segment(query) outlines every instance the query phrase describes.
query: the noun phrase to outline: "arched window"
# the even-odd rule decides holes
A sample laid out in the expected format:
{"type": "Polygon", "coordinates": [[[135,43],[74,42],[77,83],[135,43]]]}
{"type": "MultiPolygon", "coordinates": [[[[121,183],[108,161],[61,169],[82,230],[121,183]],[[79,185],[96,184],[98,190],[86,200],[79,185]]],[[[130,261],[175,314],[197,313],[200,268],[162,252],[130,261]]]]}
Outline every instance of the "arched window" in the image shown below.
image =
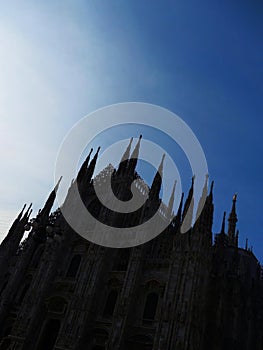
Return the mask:
{"type": "Polygon", "coordinates": [[[143,315],[143,319],[148,320],[154,320],[157,308],[158,302],[158,294],[154,292],[152,292],[147,295],[145,306],[143,315]]]}
{"type": "Polygon", "coordinates": [[[113,271],[126,271],[128,267],[130,255],[130,249],[128,248],[120,248],[122,249],[118,249],[113,266],[113,271]]]}
{"type": "Polygon", "coordinates": [[[56,342],[57,338],[60,328],[60,320],[56,319],[51,319],[46,322],[46,323],[42,332],[39,343],[38,342],[37,350],[53,350],[54,346],[56,342]]]}
{"type": "Polygon", "coordinates": [[[16,300],[18,305],[21,305],[30,287],[32,279],[32,276],[30,275],[28,275],[25,280],[25,282],[21,290],[18,294],[16,300]]]}
{"type": "Polygon", "coordinates": [[[80,264],[81,260],[81,255],[77,254],[78,255],[75,255],[72,259],[67,272],[66,276],[69,277],[76,277],[80,264]]]}
{"type": "Polygon", "coordinates": [[[117,300],[118,294],[117,290],[112,290],[109,294],[105,305],[103,315],[106,316],[112,316],[114,312],[115,307],[117,300]]]}

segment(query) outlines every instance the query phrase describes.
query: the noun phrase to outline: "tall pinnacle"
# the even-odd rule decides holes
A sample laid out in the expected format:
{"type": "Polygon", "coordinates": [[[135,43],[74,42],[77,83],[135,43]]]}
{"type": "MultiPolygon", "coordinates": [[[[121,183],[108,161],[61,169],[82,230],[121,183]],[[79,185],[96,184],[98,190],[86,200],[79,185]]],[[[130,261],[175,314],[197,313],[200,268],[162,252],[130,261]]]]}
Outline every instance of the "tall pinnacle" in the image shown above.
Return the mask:
{"type": "Polygon", "coordinates": [[[129,161],[130,152],[131,150],[131,145],[133,140],[133,136],[130,140],[128,145],[123,155],[119,165],[118,167],[117,174],[120,174],[125,172],[127,165],[129,161]]]}
{"type": "Polygon", "coordinates": [[[212,181],[210,187],[210,191],[208,197],[211,198],[209,199],[213,201],[213,193],[214,181],[212,181]]]}
{"type": "Polygon", "coordinates": [[[208,180],[209,176],[210,175],[206,174],[205,179],[205,183],[203,189],[202,194],[199,201],[196,215],[197,219],[200,216],[203,209],[206,201],[207,199],[208,187],[207,189],[208,184],[208,180]]]}
{"type": "Polygon", "coordinates": [[[33,210],[31,209],[32,207],[32,203],[30,203],[30,204],[22,219],[24,220],[28,220],[33,210]]]}
{"type": "Polygon", "coordinates": [[[24,210],[26,206],[26,205],[25,203],[21,211],[18,215],[16,219],[14,221],[9,231],[10,232],[12,232],[15,228],[17,224],[18,224],[22,217],[24,210]]]}
{"type": "Polygon", "coordinates": [[[211,184],[211,189],[209,195],[207,195],[208,193],[208,173],[206,176],[202,194],[199,201],[197,210],[196,215],[196,220],[194,225],[196,232],[197,232],[201,235],[203,243],[206,244],[211,244],[212,242],[212,234],[213,216],[214,208],[212,191],[213,187],[213,181],[211,184]]]}
{"type": "Polygon", "coordinates": [[[26,204],[25,204],[20,212],[17,217],[12,224],[4,240],[3,239],[3,243],[6,243],[13,237],[14,233],[19,225],[25,208],[26,206],[26,204]]]}
{"type": "Polygon", "coordinates": [[[194,196],[193,198],[194,192],[194,184],[195,176],[192,177],[192,182],[191,187],[189,191],[187,199],[186,199],[183,211],[182,218],[181,232],[183,233],[188,231],[191,229],[192,225],[193,216],[194,202],[194,196]]]}
{"type": "Polygon", "coordinates": [[[130,174],[134,174],[136,167],[139,155],[140,146],[141,138],[142,140],[142,135],[140,135],[137,143],[134,150],[131,155],[128,166],[129,172],[130,174]]]}
{"type": "Polygon", "coordinates": [[[193,198],[194,184],[195,176],[193,176],[192,179],[191,187],[189,191],[188,196],[185,203],[183,211],[182,218],[184,219],[188,211],[188,209],[189,209],[193,198]]]}
{"type": "Polygon", "coordinates": [[[39,212],[38,217],[39,218],[48,218],[49,215],[52,207],[54,203],[56,196],[56,191],[57,191],[62,178],[62,176],[61,176],[53,190],[50,194],[42,210],[39,212]]]}
{"type": "Polygon", "coordinates": [[[78,182],[82,180],[84,177],[87,170],[90,159],[91,154],[93,150],[93,148],[91,148],[90,152],[83,163],[79,171],[77,176],[77,180],[78,182]]]}
{"type": "Polygon", "coordinates": [[[226,213],[224,210],[223,219],[222,221],[221,232],[219,233],[224,234],[225,234],[225,221],[226,213]]]}
{"type": "Polygon", "coordinates": [[[230,214],[228,220],[228,235],[231,242],[232,243],[234,243],[235,239],[236,224],[238,220],[237,217],[236,210],[236,206],[237,194],[233,195],[232,206],[230,214]]]}
{"type": "Polygon", "coordinates": [[[161,188],[162,183],[163,167],[164,162],[165,154],[163,154],[160,165],[159,166],[152,183],[149,194],[149,198],[152,199],[152,198],[159,199],[159,196],[161,188]]]}
{"type": "Polygon", "coordinates": [[[176,232],[179,228],[181,223],[182,211],[183,205],[184,193],[182,193],[179,206],[177,212],[177,213],[174,219],[173,220],[174,225],[176,232]]]}
{"type": "Polygon", "coordinates": [[[168,206],[168,215],[171,215],[173,211],[173,207],[174,203],[175,193],[176,185],[177,181],[175,180],[172,191],[169,201],[168,206]]]}
{"type": "Polygon", "coordinates": [[[96,153],[91,161],[86,173],[85,183],[90,182],[94,172],[98,156],[101,146],[100,148],[99,146],[96,152],[96,153]]]}

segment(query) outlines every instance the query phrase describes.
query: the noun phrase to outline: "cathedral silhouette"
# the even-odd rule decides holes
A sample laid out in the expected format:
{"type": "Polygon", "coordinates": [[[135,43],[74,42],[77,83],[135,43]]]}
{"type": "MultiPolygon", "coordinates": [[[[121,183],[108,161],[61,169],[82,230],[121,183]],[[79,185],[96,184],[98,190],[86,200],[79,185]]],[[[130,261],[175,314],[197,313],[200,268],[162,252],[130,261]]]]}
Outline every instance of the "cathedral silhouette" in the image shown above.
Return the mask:
{"type": "MultiPolygon", "coordinates": [[[[0,246],[0,350],[14,349],[19,350],[214,350],[263,350],[263,283],[261,266],[250,248],[239,248],[238,239],[236,205],[236,194],[233,198],[231,210],[228,217],[228,227],[225,228],[226,213],[224,213],[221,231],[213,235],[213,185],[208,189],[206,180],[197,210],[199,215],[193,226],[182,235],[181,226],[186,217],[193,222],[194,177],[187,197],[182,198],[177,212],[166,229],[155,238],[143,244],[129,248],[110,248],[95,244],[78,235],[64,219],[61,208],[52,212],[58,184],[50,194],[44,206],[34,218],[30,220],[31,206],[22,209],[0,246]],[[29,234],[24,238],[26,230],[29,234]]],[[[71,187],[77,185],[83,202],[91,214],[106,225],[118,227],[131,227],[147,221],[157,210],[161,220],[167,220],[173,216],[174,188],[167,206],[160,200],[161,178],[164,156],[150,188],[140,177],[136,170],[140,144],[140,138],[133,151],[130,142],[116,170],[111,164],[94,177],[94,172],[99,150],[91,160],[92,150],[85,160],[70,187],[63,206],[71,207],[72,213],[77,218],[71,187]],[[137,178],[136,192],[147,199],[141,209],[129,214],[112,212],[99,202],[94,189],[94,183],[101,184],[110,176],[114,195],[124,202],[131,197],[130,186],[137,178]]]]}

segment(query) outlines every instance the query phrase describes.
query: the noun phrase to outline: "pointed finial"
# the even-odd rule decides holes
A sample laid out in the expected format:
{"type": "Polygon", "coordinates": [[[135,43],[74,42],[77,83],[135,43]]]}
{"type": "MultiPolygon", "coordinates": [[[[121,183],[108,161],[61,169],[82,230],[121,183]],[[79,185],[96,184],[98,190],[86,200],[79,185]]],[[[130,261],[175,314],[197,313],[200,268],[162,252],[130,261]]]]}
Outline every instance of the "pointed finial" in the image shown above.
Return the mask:
{"type": "Polygon", "coordinates": [[[229,215],[228,222],[228,235],[231,242],[232,243],[234,243],[234,238],[236,230],[236,224],[238,220],[236,212],[236,206],[237,194],[234,194],[232,201],[232,206],[231,211],[229,215]]]}
{"type": "Polygon", "coordinates": [[[140,134],[139,139],[131,155],[129,162],[128,168],[128,172],[129,174],[133,174],[134,173],[136,168],[139,155],[140,143],[142,138],[142,134],[141,136],[140,134]]]}
{"type": "Polygon", "coordinates": [[[86,158],[83,164],[85,163],[85,168],[87,168],[91,155],[93,151],[93,148],[91,148],[89,153],[86,158]]]}
{"type": "MultiPolygon", "coordinates": [[[[191,209],[191,212],[189,212],[188,216],[190,215],[191,217],[193,210],[193,204],[194,199],[193,197],[194,189],[194,185],[195,175],[193,175],[192,178],[191,186],[189,191],[188,194],[187,198],[185,202],[183,212],[183,216],[182,214],[183,219],[183,221],[185,217],[188,212],[189,208],[191,209]]],[[[190,222],[190,219],[189,220],[190,222]]]]}
{"type": "Polygon", "coordinates": [[[157,170],[152,183],[149,194],[149,199],[153,199],[154,198],[158,200],[161,188],[162,182],[163,165],[165,156],[165,154],[163,154],[160,164],[157,170]]]}
{"type": "Polygon", "coordinates": [[[131,137],[129,141],[129,143],[126,149],[126,150],[123,155],[122,160],[123,161],[128,160],[128,159],[130,155],[131,146],[133,141],[133,137],[131,137]]]}
{"type": "Polygon", "coordinates": [[[248,250],[248,238],[246,238],[245,249],[246,250],[248,250]]]}
{"type": "Polygon", "coordinates": [[[162,157],[158,170],[159,174],[162,175],[164,161],[166,154],[165,156],[165,152],[162,156],[162,157]]]}
{"type": "Polygon", "coordinates": [[[205,181],[204,188],[207,195],[208,188],[208,184],[209,174],[206,174],[205,177],[205,181]]]}
{"type": "Polygon", "coordinates": [[[183,205],[184,193],[182,193],[181,196],[180,202],[175,218],[173,220],[175,229],[178,230],[180,226],[182,217],[182,211],[183,205]]]}
{"type": "Polygon", "coordinates": [[[168,214],[171,215],[173,210],[174,201],[175,191],[177,180],[175,180],[174,183],[171,195],[169,200],[168,207],[168,214]]]}
{"type": "Polygon", "coordinates": [[[224,234],[225,232],[225,222],[226,212],[224,211],[222,223],[221,230],[221,234],[224,234]]]}
{"type": "Polygon", "coordinates": [[[182,214],[184,200],[184,192],[182,192],[179,206],[178,211],[180,214],[181,216],[182,214]]]}
{"type": "Polygon", "coordinates": [[[239,230],[237,230],[235,238],[235,244],[237,248],[238,246],[239,234],[239,230]]]}
{"type": "Polygon", "coordinates": [[[90,163],[87,169],[85,176],[85,184],[89,183],[91,180],[94,173],[95,168],[99,152],[101,148],[100,146],[99,146],[96,152],[96,153],[90,163]]]}
{"type": "Polygon", "coordinates": [[[133,158],[137,159],[138,157],[139,150],[140,144],[142,137],[142,135],[140,135],[137,143],[131,156],[131,158],[133,158]]]}
{"type": "Polygon", "coordinates": [[[204,208],[206,203],[207,203],[208,184],[208,180],[209,176],[207,173],[205,176],[205,180],[201,196],[200,197],[196,213],[196,219],[198,219],[205,208],[204,208]]]}
{"type": "MultiPolygon", "coordinates": [[[[83,178],[84,177],[87,170],[88,165],[90,160],[91,153],[93,152],[93,148],[92,147],[88,155],[85,160],[81,166],[79,171],[77,175],[77,180],[79,184],[80,180],[81,182],[83,178]]],[[[71,184],[72,186],[73,182],[73,180],[71,184]]]]}
{"type": "Polygon", "coordinates": [[[21,211],[18,215],[18,216],[16,220],[19,221],[23,215],[23,213],[26,207],[26,205],[25,203],[21,211]]]}
{"type": "Polygon", "coordinates": [[[90,157],[93,151],[93,148],[91,148],[89,153],[86,158],[83,164],[85,163],[86,167],[87,167],[90,157]]]}
{"type": "Polygon", "coordinates": [[[54,189],[54,190],[56,193],[58,189],[61,181],[62,180],[62,176],[61,176],[58,181],[54,189]]]}
{"type": "Polygon", "coordinates": [[[33,209],[30,209],[28,212],[28,213],[25,219],[28,220],[31,215],[33,211],[33,209]]]}
{"type": "Polygon", "coordinates": [[[174,183],[172,191],[172,195],[173,194],[175,193],[176,183],[177,185],[177,180],[175,180],[174,183]]]}
{"type": "Polygon", "coordinates": [[[214,179],[211,183],[209,196],[211,197],[213,195],[214,181],[214,179]]]}
{"type": "Polygon", "coordinates": [[[133,137],[132,136],[127,147],[122,157],[118,167],[117,174],[119,174],[124,173],[127,167],[128,162],[130,154],[131,147],[133,139],[133,137]]]}
{"type": "Polygon", "coordinates": [[[32,203],[31,202],[26,212],[26,214],[28,214],[32,207],[32,203]]]}

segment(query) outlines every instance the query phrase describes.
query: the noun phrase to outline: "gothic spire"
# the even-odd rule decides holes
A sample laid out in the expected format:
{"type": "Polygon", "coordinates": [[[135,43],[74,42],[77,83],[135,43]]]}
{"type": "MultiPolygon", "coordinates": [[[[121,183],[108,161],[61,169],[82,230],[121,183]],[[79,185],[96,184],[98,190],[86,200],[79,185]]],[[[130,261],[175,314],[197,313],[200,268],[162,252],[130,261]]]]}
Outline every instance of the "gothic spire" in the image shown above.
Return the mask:
{"type": "Polygon", "coordinates": [[[207,189],[208,184],[208,180],[209,176],[210,175],[206,174],[205,179],[205,181],[203,189],[202,194],[199,201],[196,215],[197,219],[200,216],[206,202],[207,198],[208,188],[207,189]]]}
{"type": "Polygon", "coordinates": [[[91,161],[86,173],[86,175],[85,182],[88,183],[90,182],[93,175],[97,160],[99,152],[101,147],[98,147],[97,151],[96,152],[96,153],[91,161]]]}
{"type": "Polygon", "coordinates": [[[174,202],[175,194],[175,190],[177,181],[175,179],[171,195],[169,200],[168,207],[168,215],[172,215],[174,202]]]}
{"type": "Polygon", "coordinates": [[[129,172],[130,174],[134,174],[136,167],[139,155],[140,144],[142,136],[141,134],[139,137],[139,139],[134,149],[134,150],[131,155],[128,166],[129,172]]]}
{"type": "Polygon", "coordinates": [[[2,246],[4,250],[8,246],[10,247],[5,251],[9,254],[11,252],[15,252],[18,248],[19,244],[23,237],[25,230],[25,225],[29,224],[28,223],[28,220],[31,213],[31,208],[32,204],[30,204],[30,205],[26,212],[23,214],[26,204],[25,204],[22,209],[18,216],[13,223],[6,236],[2,243],[1,242],[0,248],[0,250],[2,246]]]}
{"type": "Polygon", "coordinates": [[[191,202],[193,198],[194,182],[195,176],[193,176],[192,179],[191,187],[189,191],[188,196],[185,202],[184,208],[183,210],[182,219],[184,219],[187,213],[189,208],[190,208],[191,202]]]}
{"type": "Polygon", "coordinates": [[[248,238],[246,238],[245,249],[246,250],[248,250],[248,238]]]}
{"type": "Polygon", "coordinates": [[[78,173],[77,178],[77,182],[80,182],[84,177],[87,170],[90,159],[91,153],[93,152],[93,148],[92,147],[88,155],[82,165],[78,173]]]}
{"type": "Polygon", "coordinates": [[[156,198],[154,199],[159,199],[159,196],[161,188],[162,183],[163,167],[164,162],[165,154],[163,154],[160,165],[159,166],[152,183],[149,193],[149,199],[151,199],[156,198]]]}
{"type": "Polygon", "coordinates": [[[20,212],[12,224],[7,234],[2,243],[6,244],[11,238],[16,230],[21,220],[24,210],[26,206],[26,204],[25,204],[20,212]]]}
{"type": "Polygon", "coordinates": [[[182,222],[181,231],[182,233],[186,232],[191,229],[192,225],[193,214],[194,204],[194,200],[193,196],[194,192],[194,184],[195,176],[192,177],[192,182],[191,187],[189,191],[187,199],[186,199],[183,211],[182,218],[182,222]]]}
{"type": "Polygon", "coordinates": [[[131,150],[131,145],[133,140],[133,136],[130,140],[128,145],[123,155],[118,167],[117,174],[120,174],[125,172],[127,165],[129,161],[130,152],[131,150]]]}
{"type": "Polygon", "coordinates": [[[211,244],[212,242],[212,234],[213,216],[214,208],[212,191],[213,187],[213,183],[212,181],[210,192],[208,196],[208,173],[206,176],[202,194],[199,201],[197,210],[196,215],[196,220],[194,226],[195,232],[202,236],[202,242],[205,244],[211,244]]]}
{"type": "Polygon", "coordinates": [[[214,181],[211,182],[210,191],[208,197],[210,199],[213,201],[213,193],[214,181]]]}
{"type": "Polygon", "coordinates": [[[222,223],[221,230],[221,232],[220,232],[222,235],[225,234],[225,222],[226,212],[224,211],[222,223]]]}
{"type": "Polygon", "coordinates": [[[53,205],[56,197],[56,193],[57,191],[62,178],[62,176],[61,176],[53,190],[50,194],[42,210],[40,210],[40,211],[37,216],[39,217],[37,218],[47,218],[49,215],[53,205]]]}
{"type": "Polygon", "coordinates": [[[29,218],[32,212],[32,208],[31,210],[32,207],[32,203],[30,203],[30,204],[22,219],[23,220],[27,221],[29,218]]]}
{"type": "Polygon", "coordinates": [[[180,203],[178,208],[177,213],[174,219],[173,220],[174,226],[176,230],[178,230],[180,226],[181,222],[182,212],[183,205],[184,193],[182,193],[180,203]]]}
{"type": "Polygon", "coordinates": [[[15,220],[14,221],[11,227],[10,228],[9,232],[13,232],[13,231],[16,227],[17,225],[20,221],[22,217],[24,210],[26,206],[26,205],[25,203],[22,209],[15,220]]]}
{"type": "Polygon", "coordinates": [[[231,242],[234,243],[236,227],[237,220],[238,222],[236,211],[236,206],[237,194],[233,195],[232,206],[230,214],[228,220],[228,235],[231,242]]]}
{"type": "Polygon", "coordinates": [[[240,230],[237,230],[235,238],[235,246],[238,247],[239,231],[240,230]]]}

